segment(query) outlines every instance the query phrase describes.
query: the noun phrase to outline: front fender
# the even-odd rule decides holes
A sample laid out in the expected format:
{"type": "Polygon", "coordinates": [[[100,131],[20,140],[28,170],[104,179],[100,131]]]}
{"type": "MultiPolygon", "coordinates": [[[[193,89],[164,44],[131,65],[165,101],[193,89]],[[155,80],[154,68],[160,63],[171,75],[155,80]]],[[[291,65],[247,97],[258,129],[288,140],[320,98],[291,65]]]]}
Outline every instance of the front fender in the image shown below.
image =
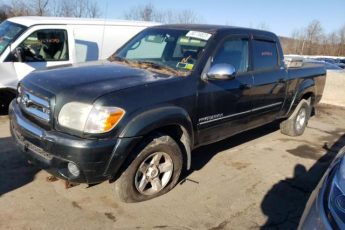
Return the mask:
{"type": "Polygon", "coordinates": [[[133,137],[138,136],[143,136],[153,131],[166,126],[173,125],[179,125],[185,128],[192,140],[193,134],[192,122],[188,113],[184,109],[174,106],[167,106],[165,107],[160,107],[151,109],[140,113],[134,116],[128,123],[122,131],[119,136],[121,138],[133,137]]]}
{"type": "Polygon", "coordinates": [[[140,113],[133,117],[120,134],[119,138],[125,138],[145,136],[153,131],[169,126],[174,125],[178,125],[182,129],[183,133],[179,141],[183,144],[186,156],[187,169],[190,169],[191,165],[191,153],[194,143],[194,136],[192,122],[190,117],[188,113],[183,109],[179,107],[171,106],[165,106],[151,109],[144,112],[140,113]]]}

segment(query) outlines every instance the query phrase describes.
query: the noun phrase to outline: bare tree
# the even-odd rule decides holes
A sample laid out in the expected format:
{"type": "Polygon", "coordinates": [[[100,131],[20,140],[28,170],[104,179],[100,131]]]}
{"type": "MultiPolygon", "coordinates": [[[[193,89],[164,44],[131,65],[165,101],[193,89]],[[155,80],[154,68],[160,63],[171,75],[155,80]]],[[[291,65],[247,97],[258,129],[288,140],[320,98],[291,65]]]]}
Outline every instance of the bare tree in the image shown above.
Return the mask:
{"type": "Polygon", "coordinates": [[[5,10],[2,12],[6,12],[7,17],[26,16],[34,15],[37,16],[41,16],[50,15],[49,8],[49,4],[50,0],[35,0],[31,2],[28,2],[24,0],[12,0],[9,5],[6,5],[5,10]]]}
{"type": "Polygon", "coordinates": [[[340,47],[339,48],[340,40],[338,34],[335,32],[333,32],[327,36],[325,36],[325,41],[324,39],[323,45],[324,49],[322,53],[324,53],[328,55],[334,56],[338,55],[338,50],[340,47]]]}
{"type": "Polygon", "coordinates": [[[329,33],[328,34],[324,33],[320,22],[314,19],[307,27],[300,29],[295,29],[291,35],[291,39],[282,39],[285,43],[283,45],[285,53],[290,53],[306,55],[318,55],[341,56],[345,56],[345,24],[337,31],[329,33]]]}
{"type": "Polygon", "coordinates": [[[200,22],[199,18],[193,11],[189,10],[183,10],[177,14],[176,22],[174,23],[185,24],[194,24],[200,22]]]}
{"type": "Polygon", "coordinates": [[[53,16],[66,17],[73,17],[73,6],[70,1],[64,0],[58,0],[60,1],[55,1],[53,6],[52,7],[52,14],[53,16]]]}
{"type": "Polygon", "coordinates": [[[5,20],[9,17],[10,9],[11,8],[7,5],[3,4],[1,4],[0,9],[0,22],[4,21],[5,20]]]}
{"type": "Polygon", "coordinates": [[[49,9],[49,0],[33,0],[29,6],[31,9],[31,13],[34,15],[41,16],[45,16],[50,14],[49,9]]]}
{"type": "Polygon", "coordinates": [[[12,0],[9,6],[10,8],[8,14],[9,17],[23,16],[34,15],[30,6],[23,0],[12,0]]]}
{"type": "Polygon", "coordinates": [[[151,4],[147,4],[145,5],[141,5],[130,9],[124,13],[123,17],[126,19],[130,20],[153,21],[165,23],[169,23],[192,24],[200,22],[200,17],[197,16],[193,11],[189,10],[175,11],[170,9],[168,10],[158,10],[151,4]]]}
{"type": "Polygon", "coordinates": [[[94,0],[34,0],[30,2],[23,0],[12,0],[8,7],[6,11],[2,10],[1,12],[6,13],[6,17],[25,16],[54,16],[77,17],[85,17],[92,18],[99,17],[101,13],[99,8],[97,4],[94,0]]]}
{"type": "Polygon", "coordinates": [[[100,9],[97,4],[97,3],[91,0],[56,0],[54,5],[52,7],[52,15],[54,16],[71,17],[80,17],[95,18],[100,16],[100,9]]]}
{"type": "Polygon", "coordinates": [[[323,33],[323,30],[321,24],[318,20],[313,20],[307,27],[305,31],[306,35],[307,50],[307,54],[311,55],[312,54],[316,54],[315,50],[313,50],[319,41],[323,33]]]}
{"type": "Polygon", "coordinates": [[[270,29],[269,25],[265,22],[262,22],[258,24],[256,28],[262,30],[269,30],[270,29]]]}
{"type": "Polygon", "coordinates": [[[97,2],[89,1],[88,5],[87,6],[87,15],[88,13],[87,17],[92,18],[97,18],[101,16],[101,11],[99,7],[98,6],[97,2]]]}
{"type": "Polygon", "coordinates": [[[338,55],[340,55],[345,56],[345,23],[339,30],[338,35],[339,33],[339,39],[340,43],[339,46],[339,51],[338,55]]]}
{"type": "Polygon", "coordinates": [[[305,50],[306,44],[306,36],[304,32],[304,30],[295,30],[292,32],[293,44],[293,48],[294,46],[293,53],[296,54],[303,54],[305,50]]]}
{"type": "Polygon", "coordinates": [[[155,9],[153,5],[151,4],[145,4],[147,5],[142,5],[135,7],[132,8],[128,11],[124,13],[124,18],[130,20],[153,21],[156,21],[157,19],[162,20],[161,15],[156,16],[155,9]]]}

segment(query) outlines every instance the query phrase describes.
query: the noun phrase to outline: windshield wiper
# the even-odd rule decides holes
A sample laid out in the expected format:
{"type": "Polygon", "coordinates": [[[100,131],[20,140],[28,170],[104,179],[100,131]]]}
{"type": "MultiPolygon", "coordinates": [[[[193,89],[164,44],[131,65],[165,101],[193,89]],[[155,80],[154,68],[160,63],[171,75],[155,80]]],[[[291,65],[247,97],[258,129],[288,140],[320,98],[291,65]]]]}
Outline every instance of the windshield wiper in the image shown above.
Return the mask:
{"type": "Polygon", "coordinates": [[[112,62],[114,61],[123,62],[127,64],[130,64],[130,61],[125,58],[114,55],[111,56],[107,59],[112,62]]]}
{"type": "Polygon", "coordinates": [[[181,72],[167,66],[162,65],[154,62],[146,61],[135,61],[129,60],[125,58],[114,55],[108,58],[108,60],[112,62],[112,61],[123,62],[131,66],[136,67],[147,68],[151,68],[159,70],[164,70],[169,72],[175,75],[181,75],[181,72]]]}
{"type": "Polygon", "coordinates": [[[153,62],[147,61],[138,61],[136,62],[142,66],[140,67],[144,67],[141,65],[146,65],[146,67],[151,68],[157,69],[160,70],[166,70],[174,74],[175,75],[180,75],[180,72],[170,67],[163,65],[153,62]]]}

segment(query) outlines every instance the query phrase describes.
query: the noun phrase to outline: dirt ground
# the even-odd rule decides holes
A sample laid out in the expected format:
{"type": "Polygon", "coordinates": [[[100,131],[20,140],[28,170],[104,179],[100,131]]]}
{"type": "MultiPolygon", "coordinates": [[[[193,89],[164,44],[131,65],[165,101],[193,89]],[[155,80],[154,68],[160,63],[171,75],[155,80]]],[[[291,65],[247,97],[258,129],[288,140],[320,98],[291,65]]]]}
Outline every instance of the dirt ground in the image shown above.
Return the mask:
{"type": "Polygon", "coordinates": [[[114,194],[113,185],[107,182],[88,188],[84,184],[66,190],[62,181],[46,182],[48,174],[34,166],[28,165],[22,156],[15,148],[9,133],[7,117],[0,117],[0,229],[214,229],[296,229],[305,205],[309,196],[338,150],[345,144],[345,110],[322,106],[312,118],[303,136],[294,138],[281,135],[278,124],[270,124],[214,144],[197,149],[193,152],[192,169],[171,192],[163,196],[147,202],[132,204],[121,203],[114,194]]]}

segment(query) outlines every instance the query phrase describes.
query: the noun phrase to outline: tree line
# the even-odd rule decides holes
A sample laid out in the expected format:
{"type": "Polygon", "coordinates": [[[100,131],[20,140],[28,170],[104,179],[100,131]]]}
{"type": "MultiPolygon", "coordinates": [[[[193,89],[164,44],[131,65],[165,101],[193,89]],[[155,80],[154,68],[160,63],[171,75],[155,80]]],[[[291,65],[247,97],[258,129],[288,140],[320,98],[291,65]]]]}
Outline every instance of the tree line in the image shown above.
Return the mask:
{"type": "Polygon", "coordinates": [[[305,27],[293,31],[290,38],[281,38],[284,50],[286,54],[312,55],[340,56],[345,56],[345,24],[340,28],[336,31],[326,34],[321,24],[318,20],[314,20],[305,27]]]}
{"type": "Polygon", "coordinates": [[[163,23],[169,23],[188,24],[192,24],[199,23],[203,22],[203,18],[191,10],[186,9],[182,10],[174,10],[170,9],[166,10],[160,9],[155,8],[151,3],[145,5],[141,5],[131,8],[123,14],[124,19],[131,20],[149,21],[153,21],[163,23]]]}
{"type": "MultiPolygon", "coordinates": [[[[9,3],[6,4],[0,0],[0,22],[10,17],[25,16],[45,16],[68,17],[76,17],[97,18],[101,16],[101,10],[96,0],[34,0],[30,1],[22,0],[13,0],[9,3]]],[[[200,23],[203,19],[193,11],[189,10],[183,10],[177,11],[169,9],[169,10],[156,9],[153,4],[149,3],[148,4],[136,6],[123,13],[122,18],[130,20],[151,21],[166,23],[200,23]]]]}
{"type": "Polygon", "coordinates": [[[33,0],[29,1],[23,0],[13,0],[8,3],[4,3],[3,1],[0,1],[0,21],[4,20],[11,17],[24,16],[45,16],[68,17],[77,17],[96,18],[101,16],[101,11],[96,1],[92,0],[33,0]]]}

